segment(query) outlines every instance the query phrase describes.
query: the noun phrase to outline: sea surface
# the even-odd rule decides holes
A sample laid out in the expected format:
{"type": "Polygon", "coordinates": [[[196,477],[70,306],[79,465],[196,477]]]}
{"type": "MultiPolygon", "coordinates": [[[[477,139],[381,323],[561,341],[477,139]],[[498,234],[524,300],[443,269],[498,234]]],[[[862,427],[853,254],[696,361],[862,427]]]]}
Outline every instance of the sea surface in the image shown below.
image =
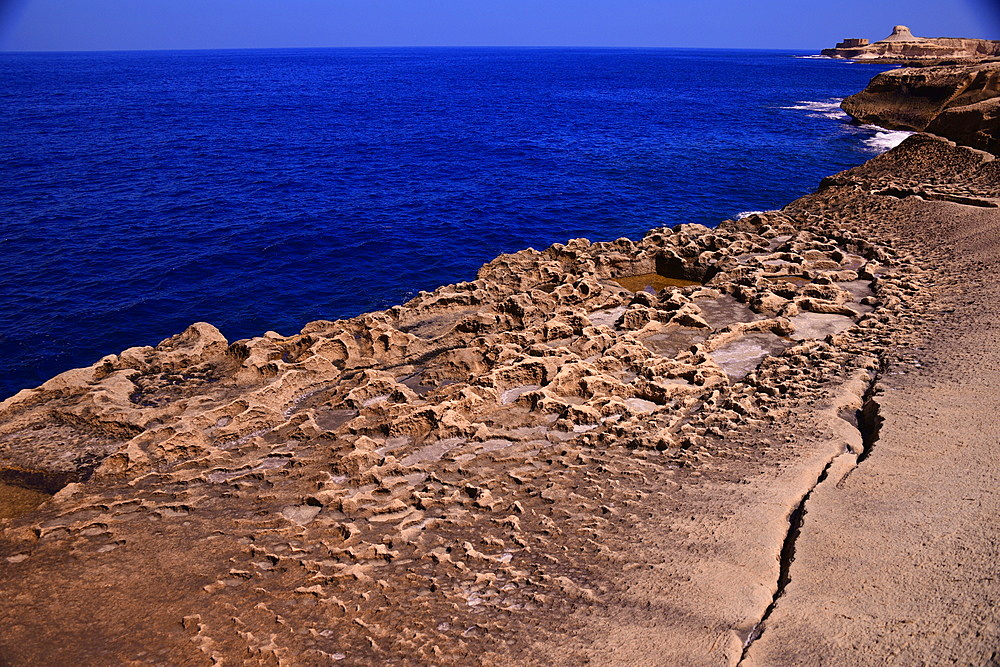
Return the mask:
{"type": "Polygon", "coordinates": [[[290,335],[313,319],[336,319],[390,306],[444,283],[473,279],[479,266],[500,254],[585,236],[596,241],[640,237],[651,227],[691,222],[711,225],[748,211],[773,209],[815,189],[822,177],[861,163],[901,139],[901,134],[850,125],[837,103],[887,67],[841,62],[789,52],[644,49],[313,49],[39,54],[0,53],[0,398],[129,346],[154,344],[199,320],[215,323],[231,341],[273,330],[290,335]]]}

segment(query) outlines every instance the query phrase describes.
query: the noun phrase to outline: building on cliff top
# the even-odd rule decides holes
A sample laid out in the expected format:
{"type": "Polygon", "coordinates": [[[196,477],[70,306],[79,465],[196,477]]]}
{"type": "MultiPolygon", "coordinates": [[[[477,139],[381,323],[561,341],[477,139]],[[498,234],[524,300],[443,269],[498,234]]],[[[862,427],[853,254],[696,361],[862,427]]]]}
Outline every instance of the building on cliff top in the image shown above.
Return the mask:
{"type": "Polygon", "coordinates": [[[837,44],[836,48],[840,49],[849,48],[855,48],[867,46],[870,44],[869,39],[860,38],[847,38],[837,44]]]}

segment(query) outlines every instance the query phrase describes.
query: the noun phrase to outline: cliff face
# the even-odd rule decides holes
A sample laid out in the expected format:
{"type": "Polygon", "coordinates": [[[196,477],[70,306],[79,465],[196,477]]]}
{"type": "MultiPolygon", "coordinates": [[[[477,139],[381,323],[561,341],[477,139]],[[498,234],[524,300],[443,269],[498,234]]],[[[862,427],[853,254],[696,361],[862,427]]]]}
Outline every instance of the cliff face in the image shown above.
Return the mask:
{"type": "Polygon", "coordinates": [[[995,154],[1000,153],[1000,98],[995,98],[977,103],[947,109],[928,125],[927,132],[946,137],[960,144],[980,148],[995,154]]]}
{"type": "Polygon", "coordinates": [[[864,39],[845,39],[834,48],[822,50],[822,54],[830,57],[863,60],[929,60],[933,61],[946,60],[980,60],[1000,56],[1000,42],[990,40],[963,38],[925,38],[915,37],[906,26],[895,26],[892,33],[884,39],[871,43],[864,39]]]}
{"type": "Polygon", "coordinates": [[[965,145],[995,153],[1000,152],[1000,63],[901,69],[877,75],[863,91],[844,100],[842,109],[860,122],[877,124],[888,128],[931,132],[965,145]]]}

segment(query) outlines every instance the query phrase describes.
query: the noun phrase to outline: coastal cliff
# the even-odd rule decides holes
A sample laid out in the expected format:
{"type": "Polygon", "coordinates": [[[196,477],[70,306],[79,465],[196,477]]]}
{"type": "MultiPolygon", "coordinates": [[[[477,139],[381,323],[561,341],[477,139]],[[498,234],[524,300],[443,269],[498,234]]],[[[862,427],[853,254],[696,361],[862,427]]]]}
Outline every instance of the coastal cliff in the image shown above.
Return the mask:
{"type": "Polygon", "coordinates": [[[864,38],[850,38],[838,43],[836,47],[822,50],[822,54],[829,57],[869,61],[903,62],[978,61],[1000,57],[1000,41],[964,38],[923,38],[914,36],[907,26],[897,25],[889,36],[873,43],[864,38]]]}
{"type": "Polygon", "coordinates": [[[845,99],[842,104],[844,111],[860,122],[874,124],[893,129],[925,131],[950,139],[964,145],[988,151],[995,154],[1000,153],[1000,62],[949,66],[899,69],[876,75],[864,90],[845,99]]]}
{"type": "MultiPolygon", "coordinates": [[[[979,423],[1000,383],[996,351],[968,326],[987,327],[994,301],[1000,177],[993,155],[921,133],[864,165],[828,177],[815,192],[781,209],[719,224],[654,228],[642,239],[595,243],[582,239],[502,256],[482,267],[474,281],[440,287],[393,308],[346,320],[311,322],[297,335],[229,341],[211,324],[199,323],[154,347],[131,347],[0,402],[0,482],[36,494],[0,518],[0,618],[7,629],[0,646],[3,664],[332,664],[580,664],[585,662],[646,664],[883,664],[890,653],[904,662],[987,663],[998,639],[994,593],[997,456],[991,423],[979,423]],[[948,586],[947,596],[924,581],[924,570],[948,586]],[[976,391],[964,413],[963,384],[976,391]]],[[[927,130],[954,112],[981,147],[996,152],[994,127],[978,109],[998,101],[993,66],[920,77],[905,70],[884,75],[844,107],[885,126],[927,130]]]]}

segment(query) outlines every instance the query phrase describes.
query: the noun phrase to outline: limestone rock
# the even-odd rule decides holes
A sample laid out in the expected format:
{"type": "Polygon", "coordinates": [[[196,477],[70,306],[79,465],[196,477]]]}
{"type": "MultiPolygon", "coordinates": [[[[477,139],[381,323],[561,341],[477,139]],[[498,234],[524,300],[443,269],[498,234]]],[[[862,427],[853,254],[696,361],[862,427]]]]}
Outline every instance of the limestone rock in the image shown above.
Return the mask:
{"type": "Polygon", "coordinates": [[[918,64],[922,62],[959,61],[981,60],[1000,56],[1000,41],[964,38],[924,38],[914,36],[908,26],[896,25],[890,35],[873,43],[864,38],[848,38],[837,44],[835,48],[825,49],[820,52],[829,57],[854,59],[863,61],[872,60],[918,64]]]}
{"type": "Polygon", "coordinates": [[[876,124],[887,128],[931,132],[965,145],[995,153],[1000,152],[997,137],[1000,133],[1000,121],[997,116],[996,101],[1000,93],[1000,63],[990,63],[901,69],[883,73],[874,77],[865,90],[845,99],[841,107],[859,122],[876,124]]]}

